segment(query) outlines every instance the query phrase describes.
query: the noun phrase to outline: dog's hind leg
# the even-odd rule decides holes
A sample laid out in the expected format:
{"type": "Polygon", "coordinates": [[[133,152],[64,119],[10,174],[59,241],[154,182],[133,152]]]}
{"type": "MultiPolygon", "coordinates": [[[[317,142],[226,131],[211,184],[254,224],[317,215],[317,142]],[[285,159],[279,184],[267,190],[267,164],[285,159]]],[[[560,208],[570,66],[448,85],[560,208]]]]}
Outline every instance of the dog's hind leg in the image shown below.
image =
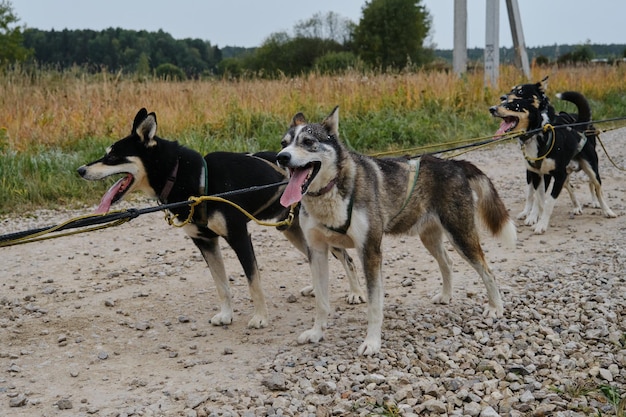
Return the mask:
{"type": "Polygon", "coordinates": [[[593,168],[587,161],[582,161],[581,167],[586,174],[589,178],[589,185],[592,197],[592,207],[598,208],[599,207],[602,211],[604,216],[608,218],[613,218],[617,217],[615,213],[611,210],[605,200],[602,192],[601,183],[598,170],[593,168]],[[596,205],[593,205],[594,201],[594,196],[596,205]]]}
{"type": "Polygon", "coordinates": [[[573,206],[573,213],[574,215],[578,215],[582,214],[582,207],[577,198],[574,191],[573,187],[570,182],[570,177],[569,174],[565,182],[564,186],[568,193],[573,206]]]}
{"type": "Polygon", "coordinates": [[[421,230],[419,234],[421,240],[427,250],[437,261],[442,277],[442,287],[441,291],[432,297],[432,302],[436,304],[447,304],[451,301],[452,281],[451,261],[443,244],[443,229],[438,225],[432,224],[421,230]]]}
{"type": "Polygon", "coordinates": [[[349,304],[358,304],[366,302],[366,298],[358,279],[356,268],[354,262],[345,249],[331,247],[331,254],[341,262],[346,272],[348,278],[350,290],[346,299],[349,304]]]}
{"type": "Polygon", "coordinates": [[[488,303],[483,313],[484,316],[495,317],[493,318],[502,316],[504,310],[501,296],[493,274],[489,268],[486,261],[482,250],[478,231],[475,225],[471,220],[469,213],[464,213],[464,209],[454,214],[454,218],[450,216],[442,220],[442,224],[445,224],[450,241],[460,255],[474,268],[481,278],[486,288],[488,299],[488,303]]]}

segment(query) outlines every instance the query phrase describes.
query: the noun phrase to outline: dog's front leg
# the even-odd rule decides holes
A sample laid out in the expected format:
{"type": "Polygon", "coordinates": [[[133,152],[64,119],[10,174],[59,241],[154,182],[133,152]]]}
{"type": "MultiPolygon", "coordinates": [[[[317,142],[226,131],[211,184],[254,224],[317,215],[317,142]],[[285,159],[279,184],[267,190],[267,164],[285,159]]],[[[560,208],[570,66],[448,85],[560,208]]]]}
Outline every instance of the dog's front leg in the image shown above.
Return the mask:
{"type": "Polygon", "coordinates": [[[530,212],[526,218],[524,224],[528,226],[535,225],[539,220],[544,210],[544,206],[546,197],[545,191],[546,187],[546,183],[543,176],[537,175],[538,180],[536,183],[533,181],[534,194],[532,207],[530,212]]]}
{"type": "Polygon", "coordinates": [[[381,345],[381,334],[383,315],[383,297],[384,295],[382,277],[382,264],[381,239],[375,239],[371,237],[365,245],[362,255],[363,269],[365,273],[368,295],[368,325],[366,338],[359,348],[358,353],[365,356],[372,355],[379,352],[381,345]]]}
{"type": "Polygon", "coordinates": [[[525,204],[524,209],[517,215],[517,219],[522,220],[527,218],[531,211],[534,203],[535,193],[535,189],[533,185],[530,171],[526,171],[527,175],[527,186],[525,204]]]}
{"type": "Polygon", "coordinates": [[[328,246],[320,243],[318,243],[314,248],[310,248],[310,265],[312,277],[313,289],[315,295],[316,313],[313,328],[300,334],[298,338],[298,343],[302,344],[307,342],[316,343],[322,340],[324,335],[324,331],[327,327],[327,323],[330,310],[328,287],[328,277],[329,273],[328,256],[328,246]]]}
{"type": "Polygon", "coordinates": [[[221,305],[220,312],[210,319],[210,323],[216,326],[231,324],[233,319],[232,298],[223,260],[221,254],[218,238],[211,238],[199,237],[196,225],[186,225],[185,231],[200,250],[202,255],[208,266],[215,283],[221,305]]]}

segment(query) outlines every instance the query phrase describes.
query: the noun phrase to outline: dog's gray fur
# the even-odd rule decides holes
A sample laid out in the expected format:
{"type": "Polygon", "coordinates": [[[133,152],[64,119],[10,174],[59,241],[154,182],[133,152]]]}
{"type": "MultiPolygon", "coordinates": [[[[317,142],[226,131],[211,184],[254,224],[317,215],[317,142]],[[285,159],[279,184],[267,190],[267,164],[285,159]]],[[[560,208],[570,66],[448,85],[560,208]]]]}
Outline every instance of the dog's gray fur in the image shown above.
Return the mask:
{"type": "Polygon", "coordinates": [[[444,244],[444,235],[478,273],[487,288],[488,303],[484,314],[495,317],[503,315],[503,304],[497,285],[484,257],[475,221],[478,216],[492,233],[513,246],[516,239],[516,228],[489,178],[470,162],[445,160],[429,156],[422,157],[419,164],[404,158],[385,159],[368,157],[348,150],[338,139],[338,106],[322,123],[309,124],[301,113],[294,116],[291,127],[282,139],[282,150],[278,155],[278,163],[290,169],[292,178],[308,178],[302,182],[288,185],[281,201],[284,205],[295,203],[293,194],[302,191],[300,221],[308,244],[310,262],[316,297],[316,314],[313,328],[302,333],[297,340],[301,343],[316,342],[322,340],[330,309],[328,294],[328,247],[356,248],[361,260],[366,279],[368,300],[368,328],[365,340],[358,349],[358,354],[369,355],[377,353],[381,346],[381,332],[383,312],[382,263],[381,242],[384,234],[418,234],[425,246],[438,262],[443,278],[443,290],[433,298],[434,303],[447,304],[451,298],[451,265],[444,244]]]}

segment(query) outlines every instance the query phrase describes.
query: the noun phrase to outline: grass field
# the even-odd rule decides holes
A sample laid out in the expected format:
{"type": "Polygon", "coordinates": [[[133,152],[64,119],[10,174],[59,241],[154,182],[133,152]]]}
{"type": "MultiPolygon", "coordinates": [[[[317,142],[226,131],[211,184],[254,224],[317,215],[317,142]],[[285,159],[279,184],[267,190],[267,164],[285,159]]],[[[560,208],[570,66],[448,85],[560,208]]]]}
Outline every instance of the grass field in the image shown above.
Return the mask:
{"type": "MultiPolygon", "coordinates": [[[[39,208],[95,203],[108,184],[82,181],[74,170],[79,166],[102,155],[106,146],[129,133],[134,115],[141,106],[157,113],[160,137],[174,139],[204,153],[217,150],[242,151],[278,150],[281,137],[294,114],[302,110],[311,120],[319,121],[336,105],[340,105],[340,130],[343,138],[352,148],[365,153],[413,148],[425,145],[484,137],[493,134],[499,124],[488,114],[488,107],[498,102],[499,95],[524,80],[518,70],[511,67],[501,67],[499,87],[484,88],[482,71],[460,77],[444,72],[424,72],[389,75],[377,75],[356,73],[339,76],[312,76],[275,80],[222,80],[171,82],[160,80],[140,80],[119,74],[86,75],[82,71],[25,73],[18,70],[0,75],[0,102],[4,111],[0,119],[0,213],[26,212],[39,208]]],[[[590,99],[596,120],[626,116],[626,65],[566,68],[533,68],[533,81],[550,75],[549,95],[569,89],[580,91],[590,99]]],[[[575,110],[554,99],[553,103],[558,110],[575,110]]],[[[599,125],[603,130],[625,123],[599,125]]]]}

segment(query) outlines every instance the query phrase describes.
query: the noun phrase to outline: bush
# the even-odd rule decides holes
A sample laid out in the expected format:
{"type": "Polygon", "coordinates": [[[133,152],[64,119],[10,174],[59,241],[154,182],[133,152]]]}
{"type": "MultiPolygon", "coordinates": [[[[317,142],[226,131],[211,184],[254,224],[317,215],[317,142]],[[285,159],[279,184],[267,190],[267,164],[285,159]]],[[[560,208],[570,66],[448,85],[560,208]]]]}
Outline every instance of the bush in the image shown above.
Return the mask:
{"type": "Polygon", "coordinates": [[[169,63],[165,63],[158,66],[155,71],[157,77],[168,80],[176,81],[185,80],[186,76],[184,72],[179,68],[175,65],[169,63]]]}
{"type": "Polygon", "coordinates": [[[316,59],[314,65],[317,71],[323,74],[329,74],[340,73],[350,69],[355,69],[361,66],[356,55],[351,52],[329,52],[316,59]]]}

